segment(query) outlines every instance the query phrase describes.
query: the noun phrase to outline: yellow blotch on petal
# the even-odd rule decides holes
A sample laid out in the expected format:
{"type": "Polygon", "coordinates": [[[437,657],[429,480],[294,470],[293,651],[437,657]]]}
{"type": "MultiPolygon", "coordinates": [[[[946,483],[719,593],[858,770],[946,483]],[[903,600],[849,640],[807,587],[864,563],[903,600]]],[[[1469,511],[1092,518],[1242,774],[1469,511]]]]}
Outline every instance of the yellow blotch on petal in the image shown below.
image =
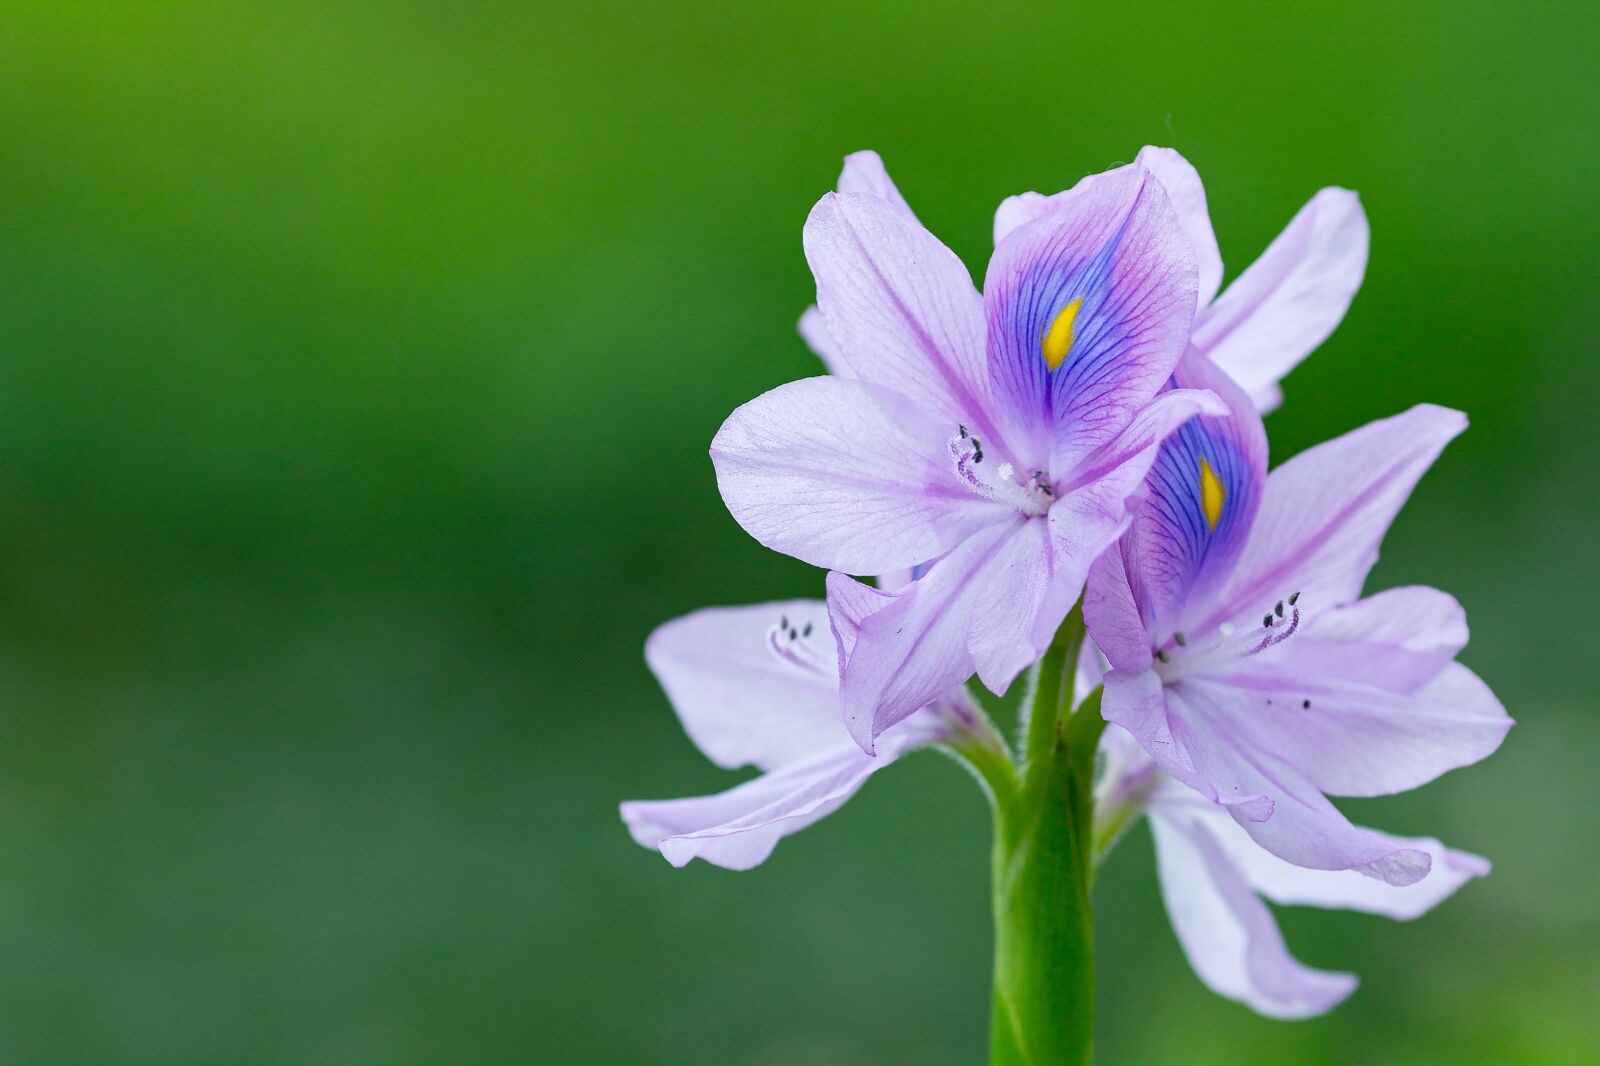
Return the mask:
{"type": "Polygon", "coordinates": [[[1226,488],[1220,481],[1206,459],[1201,456],[1199,468],[1199,478],[1202,508],[1210,529],[1214,531],[1220,519],[1226,497],[1226,488]]]}
{"type": "Polygon", "coordinates": [[[1083,299],[1079,297],[1067,304],[1057,315],[1042,339],[1042,356],[1052,372],[1061,366],[1070,350],[1074,340],[1074,324],[1083,299]]]}

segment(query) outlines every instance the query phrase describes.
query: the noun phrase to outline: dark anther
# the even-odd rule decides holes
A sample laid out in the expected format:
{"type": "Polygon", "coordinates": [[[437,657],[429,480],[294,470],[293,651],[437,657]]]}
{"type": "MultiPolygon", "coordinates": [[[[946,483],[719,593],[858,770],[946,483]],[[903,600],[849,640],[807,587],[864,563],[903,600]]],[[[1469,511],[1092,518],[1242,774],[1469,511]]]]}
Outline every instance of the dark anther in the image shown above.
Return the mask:
{"type": "Polygon", "coordinates": [[[1179,647],[1185,647],[1187,642],[1185,636],[1180,632],[1174,632],[1174,640],[1179,647]]]}
{"type": "Polygon", "coordinates": [[[1158,659],[1163,663],[1170,662],[1168,653],[1163,649],[1156,651],[1156,658],[1158,659]]]}
{"type": "Polygon", "coordinates": [[[803,628],[801,635],[805,637],[809,637],[813,629],[812,623],[807,622],[803,628]]]}
{"type": "Polygon", "coordinates": [[[965,424],[959,424],[958,426],[961,439],[966,439],[970,434],[968,428],[965,424]]]}
{"type": "Polygon", "coordinates": [[[1304,699],[1302,702],[1302,709],[1309,709],[1311,705],[1311,701],[1308,699],[1304,699]]]}
{"type": "Polygon", "coordinates": [[[1273,626],[1273,615],[1269,612],[1264,616],[1262,626],[1269,628],[1273,626]]]}
{"type": "Polygon", "coordinates": [[[799,634],[797,630],[791,628],[789,631],[789,639],[792,641],[797,639],[799,634]]]}
{"type": "Polygon", "coordinates": [[[1301,592],[1297,591],[1290,595],[1287,602],[1291,606],[1295,605],[1301,592]]]}
{"type": "Polygon", "coordinates": [[[786,630],[789,628],[789,624],[786,615],[780,616],[780,630],[786,630]]]}
{"type": "Polygon", "coordinates": [[[1278,601],[1273,610],[1278,618],[1282,618],[1284,615],[1284,601],[1278,601]]]}
{"type": "Polygon", "coordinates": [[[981,463],[983,458],[983,454],[981,442],[977,437],[973,436],[971,439],[973,447],[973,463],[981,463]]]}

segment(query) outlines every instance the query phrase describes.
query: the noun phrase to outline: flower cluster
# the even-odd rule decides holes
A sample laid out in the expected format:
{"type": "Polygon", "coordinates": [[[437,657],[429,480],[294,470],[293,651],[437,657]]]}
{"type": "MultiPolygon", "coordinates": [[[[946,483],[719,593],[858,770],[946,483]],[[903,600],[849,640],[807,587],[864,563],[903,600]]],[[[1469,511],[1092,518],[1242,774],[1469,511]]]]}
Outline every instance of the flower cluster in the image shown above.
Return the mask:
{"type": "Polygon", "coordinates": [[[1132,164],[1086,178],[1065,193],[1010,197],[995,212],[994,249],[980,294],[962,263],[919,223],[873,152],[856,153],[806,222],[803,241],[818,291],[799,328],[829,373],[780,386],[733,412],[711,445],[719,486],[730,512],[760,543],[828,570],[825,600],[703,610],[663,626],[648,640],[647,657],[693,741],[721,767],[755,766],[763,773],[717,796],[622,805],[630,832],[679,867],[695,857],[738,870],[762,863],[780,839],[837,809],[872,774],[919,746],[1014,757],[966,685],[972,677],[1002,696],[1079,608],[1090,639],[1077,659],[1077,691],[1095,693],[1105,726],[1094,788],[1095,862],[1139,815],[1151,824],[1167,910],[1189,960],[1206,985],[1271,1017],[1304,1017],[1325,1011],[1352,992],[1355,977],[1307,968],[1290,957],[1264,900],[1414,917],[1489,869],[1485,859],[1351,824],[1327,798],[1403,792],[1494,752],[1512,723],[1487,686],[1454,658],[1467,640],[1463,610],[1448,594],[1418,586],[1361,595],[1385,531],[1425,469],[1466,423],[1460,413],[1424,404],[1309,450],[1269,472],[1262,415],[1282,401],[1278,382],[1336,327],[1360,283],[1367,256],[1367,221],[1353,192],[1325,188],[1220,296],[1223,268],[1198,174],[1175,150],[1146,147],[1132,164]]]}

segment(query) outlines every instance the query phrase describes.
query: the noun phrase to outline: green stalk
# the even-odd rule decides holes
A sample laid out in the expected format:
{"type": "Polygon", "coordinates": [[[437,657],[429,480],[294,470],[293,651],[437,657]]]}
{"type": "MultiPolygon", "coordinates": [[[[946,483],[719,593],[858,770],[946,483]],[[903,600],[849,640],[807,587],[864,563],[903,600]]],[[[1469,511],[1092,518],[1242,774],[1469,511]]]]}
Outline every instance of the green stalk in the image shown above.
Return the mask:
{"type": "Polygon", "coordinates": [[[1093,876],[1093,777],[1095,749],[1103,727],[1097,689],[1076,712],[1069,713],[1073,676],[1083,635],[1081,615],[1075,607],[1035,670],[1029,702],[1027,733],[1018,786],[1007,802],[995,802],[995,839],[992,867],[996,944],[990,1066],[1053,1066],[1091,1063],[1094,1018],[1093,925],[1090,892],[1093,876]]]}

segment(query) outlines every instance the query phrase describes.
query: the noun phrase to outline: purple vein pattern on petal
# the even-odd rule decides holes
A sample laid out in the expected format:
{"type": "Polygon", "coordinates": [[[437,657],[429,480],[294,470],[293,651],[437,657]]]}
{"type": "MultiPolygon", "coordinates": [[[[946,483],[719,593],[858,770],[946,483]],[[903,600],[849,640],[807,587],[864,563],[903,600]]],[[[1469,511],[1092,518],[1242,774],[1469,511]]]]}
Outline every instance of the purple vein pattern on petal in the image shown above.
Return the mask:
{"type": "Polygon", "coordinates": [[[1084,179],[1049,212],[1011,232],[995,250],[986,277],[984,299],[988,330],[988,361],[997,414],[1014,459],[1025,468],[1049,469],[1057,478],[1067,475],[1085,456],[1116,435],[1167,381],[1184,347],[1195,305],[1195,269],[1188,243],[1159,183],[1143,167],[1129,166],[1084,179]]]}
{"type": "Polygon", "coordinates": [[[955,480],[947,455],[948,428],[900,395],[866,382],[823,377],[787,383],[741,406],[727,419],[710,448],[722,496],[734,518],[761,544],[819,566],[867,575],[908,568],[943,553],[978,528],[1005,514],[1005,507],[972,494],[955,480]]]}
{"type": "Polygon", "coordinates": [[[1369,232],[1366,218],[1355,192],[1339,188],[1326,188],[1315,194],[1267,249],[1194,323],[1192,344],[1209,355],[1251,395],[1262,411],[1270,410],[1282,400],[1278,382],[1333,331],[1344,315],[1363,278],[1368,254],[1369,232]]]}
{"type": "Polygon", "coordinates": [[[945,424],[945,440],[963,421],[981,433],[989,430],[982,302],[960,260],[927,231],[876,195],[829,193],[813,209],[804,229],[804,247],[817,284],[817,306],[827,331],[853,376],[900,392],[945,424]]]}
{"type": "Polygon", "coordinates": [[[1175,384],[1212,389],[1227,405],[1227,415],[1193,417],[1165,440],[1149,473],[1129,531],[1119,544],[1141,613],[1158,644],[1183,627],[1186,604],[1192,596],[1201,601],[1226,579],[1248,536],[1260,502],[1267,464],[1267,441],[1261,421],[1249,399],[1228,377],[1200,357],[1186,356],[1174,377],[1175,384]]]}

